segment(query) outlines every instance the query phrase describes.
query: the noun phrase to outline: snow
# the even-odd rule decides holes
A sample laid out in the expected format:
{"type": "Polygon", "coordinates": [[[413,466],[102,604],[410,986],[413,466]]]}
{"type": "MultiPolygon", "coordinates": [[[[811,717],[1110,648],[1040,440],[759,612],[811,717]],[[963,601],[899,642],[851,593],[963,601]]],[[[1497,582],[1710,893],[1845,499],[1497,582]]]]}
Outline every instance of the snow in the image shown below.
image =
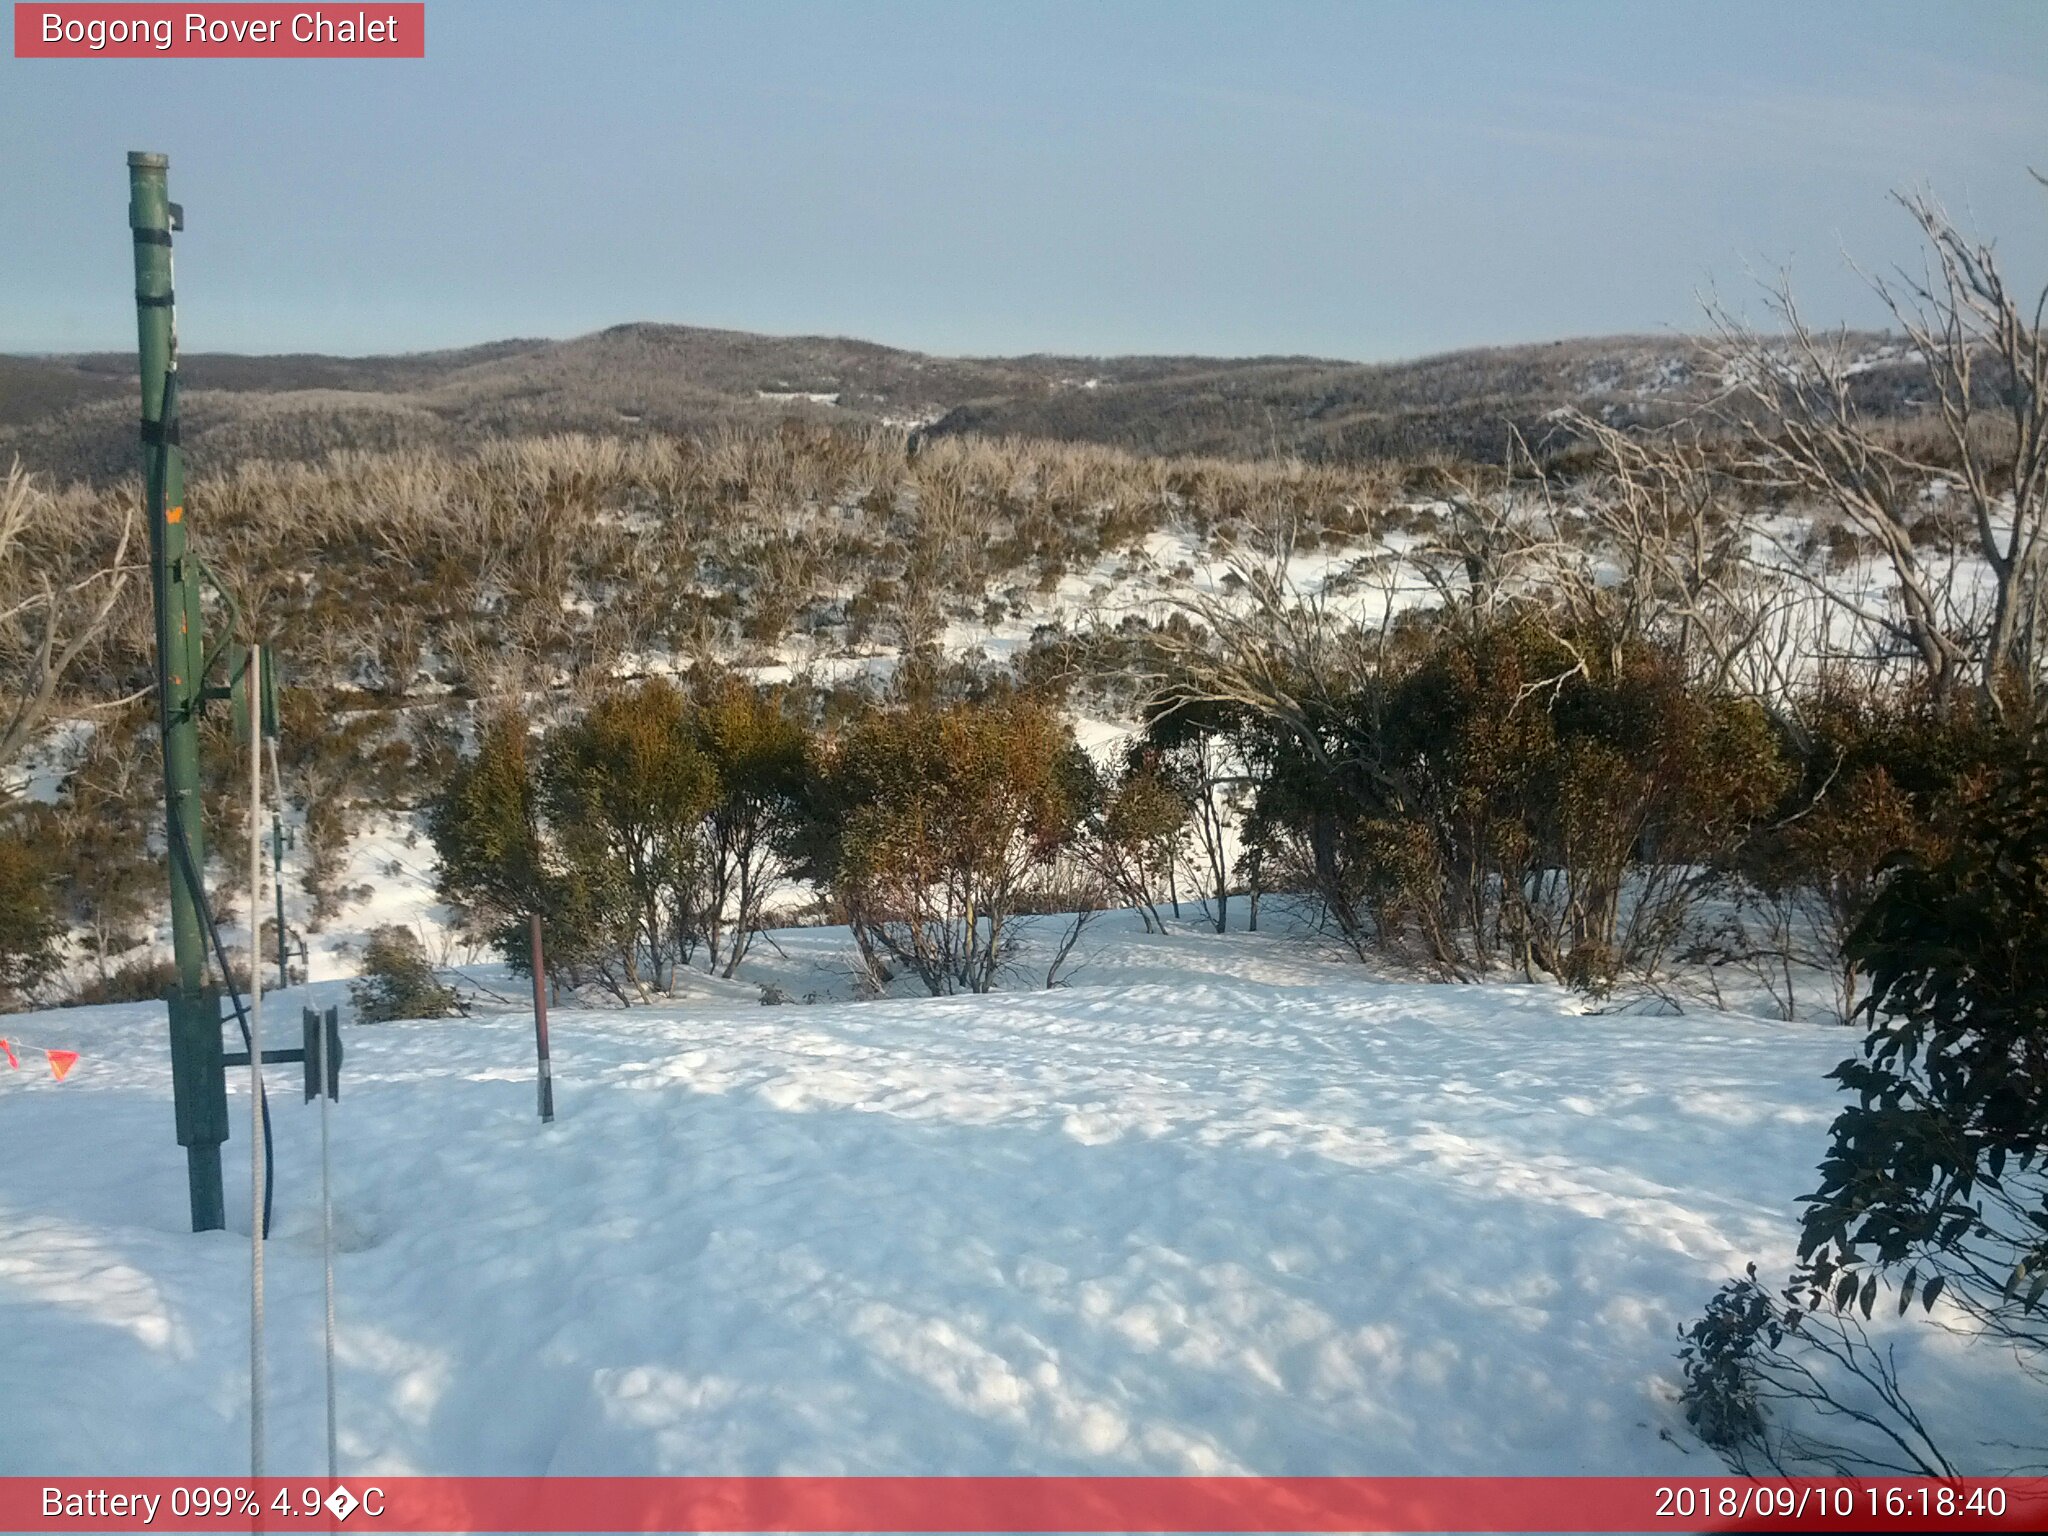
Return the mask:
{"type": "MultiPolygon", "coordinates": [[[[303,963],[308,978],[318,983],[356,975],[367,935],[384,926],[402,926],[422,936],[433,958],[444,961],[457,958],[452,913],[436,899],[433,884],[435,853],[409,814],[369,814],[347,848],[344,870],[336,883],[353,894],[344,904],[346,922],[308,931],[313,902],[287,869],[286,904],[288,932],[304,935],[306,947],[303,963]]],[[[219,914],[224,942],[235,952],[247,954],[250,918],[245,898],[219,914]]]]}
{"type": "MultiPolygon", "coordinates": [[[[1675,1406],[1675,1332],[1746,1259],[1781,1271],[1834,1101],[1820,1075],[1848,1049],[1846,1032],[1697,1013],[1677,1019],[1588,1013],[1569,993],[1533,986],[1450,987],[1377,981],[1300,934],[1144,934],[1120,914],[1091,929],[1073,986],[967,998],[846,1001],[844,930],[781,931],[744,976],[675,1006],[552,1014],[558,1122],[535,1119],[530,1014],[349,1028],[335,1138],[342,1464],[346,1473],[1720,1473],[1675,1406]],[[817,1005],[764,1007],[748,999],[768,981],[817,1005]]],[[[5,1021],[25,1069],[0,1076],[0,1473],[233,1473],[246,1467],[248,1253],[243,1082],[226,1157],[233,1234],[189,1234],[158,1004],[24,1014],[5,1021]],[[34,1069],[45,1045],[81,1051],[64,1083],[34,1069]]],[[[322,1466],[316,1113],[277,1068],[278,1214],[267,1265],[271,1462],[287,1475],[322,1466]]],[[[1925,1412],[1993,1431],[2019,1410],[1953,1335],[1922,1325],[1900,1348],[1925,1412]]],[[[328,982],[274,999],[271,1029],[343,994],[328,982]]]]}

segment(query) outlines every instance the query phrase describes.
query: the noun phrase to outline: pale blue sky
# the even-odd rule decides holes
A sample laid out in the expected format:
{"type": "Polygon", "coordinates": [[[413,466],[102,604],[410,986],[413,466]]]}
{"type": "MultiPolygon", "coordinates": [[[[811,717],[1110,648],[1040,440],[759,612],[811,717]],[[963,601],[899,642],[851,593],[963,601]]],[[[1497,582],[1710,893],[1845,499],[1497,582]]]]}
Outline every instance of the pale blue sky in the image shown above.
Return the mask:
{"type": "Polygon", "coordinates": [[[2025,172],[2048,167],[2048,4],[1261,3],[584,3],[430,0],[425,62],[45,61],[0,57],[0,350],[120,349],[133,345],[123,155],[131,147],[167,151],[189,225],[178,250],[181,338],[189,350],[407,351],[519,335],[561,336],[640,319],[861,337],[945,352],[1297,352],[1368,359],[1579,334],[1694,328],[1703,288],[1746,299],[1753,272],[1788,267],[1815,318],[1868,324],[1878,317],[1842,253],[1881,267],[1914,249],[1888,189],[1925,183],[1999,244],[2016,276],[2048,278],[2048,195],[2025,172]]]}

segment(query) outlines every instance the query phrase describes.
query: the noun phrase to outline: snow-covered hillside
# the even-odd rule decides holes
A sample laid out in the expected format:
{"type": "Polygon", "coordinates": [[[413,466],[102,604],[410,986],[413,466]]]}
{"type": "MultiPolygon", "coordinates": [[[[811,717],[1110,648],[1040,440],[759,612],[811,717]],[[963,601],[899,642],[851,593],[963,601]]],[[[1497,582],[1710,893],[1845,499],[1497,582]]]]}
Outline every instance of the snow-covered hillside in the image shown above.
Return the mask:
{"type": "MultiPolygon", "coordinates": [[[[1834,1104],[1821,1075],[1850,1045],[1844,1031],[1704,1016],[1601,1016],[1552,988],[1377,983],[1300,937],[1139,933],[1115,918],[1098,925],[1072,987],[980,997],[762,1007],[748,999],[771,979],[793,995],[837,991],[847,936],[826,928],[778,933],[747,985],[682,1006],[554,1015],[558,1123],[536,1123],[530,1015],[350,1028],[336,1132],[342,1470],[489,1473],[1720,1473],[1675,1406],[1675,1332],[1746,1259],[1780,1271],[1834,1104]]],[[[247,1456],[247,1100],[236,1083],[229,1234],[189,1234],[159,1005],[136,1005],[13,1016],[5,1024],[24,1065],[0,1079],[0,1473],[238,1472],[247,1456]],[[60,1084],[32,1051],[75,1048],[81,1062],[60,1084]]],[[[279,1067],[277,1226],[269,1251],[270,1433],[276,1471],[314,1472],[322,1459],[316,1114],[279,1067]]],[[[1987,1439],[2014,1407],[1995,1392],[1996,1362],[1922,1323],[1901,1331],[1901,1361],[1929,1420],[1987,1439]]],[[[295,1020],[303,992],[279,998],[273,1020],[295,1020]]]]}

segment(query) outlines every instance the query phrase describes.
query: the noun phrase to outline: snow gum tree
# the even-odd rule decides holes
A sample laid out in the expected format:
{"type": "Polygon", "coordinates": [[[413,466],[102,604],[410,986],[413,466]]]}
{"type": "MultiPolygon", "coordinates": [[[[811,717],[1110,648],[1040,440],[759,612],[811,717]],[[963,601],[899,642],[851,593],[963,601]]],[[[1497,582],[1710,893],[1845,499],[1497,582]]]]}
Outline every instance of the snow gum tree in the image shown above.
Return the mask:
{"type": "Polygon", "coordinates": [[[1146,723],[1144,738],[1157,772],[1182,803],[1204,866],[1208,915],[1217,933],[1227,932],[1232,879],[1228,829],[1242,809],[1238,802],[1249,780],[1233,748],[1243,724],[1236,712],[1212,705],[1192,704],[1170,712],[1156,713],[1146,723]]]}
{"type": "Polygon", "coordinates": [[[1801,316],[1788,287],[1781,284],[1767,296],[1775,326],[1761,333],[1715,309],[1717,362],[1730,389],[1729,416],[1746,440],[1745,474],[1760,487],[1825,508],[1882,554],[1893,588],[1882,600],[1822,574],[1810,578],[1817,592],[1861,634],[1871,666],[1896,653],[1912,657],[1916,678],[1946,707],[1973,695],[1979,707],[2021,729],[2041,715],[2048,654],[2048,303],[2048,285],[2028,292],[2007,279],[1991,244],[1966,235],[1928,195],[1897,198],[1923,236],[1923,268],[1870,280],[1922,371],[1932,424],[1911,436],[1876,418],[1864,399],[1862,369],[1843,339],[1817,332],[1801,316]],[[1920,536],[1927,494],[1939,484],[1955,507],[1931,543],[1920,536]],[[1980,563],[1990,590],[1954,574],[1963,559],[1980,563]]]}
{"type": "Polygon", "coordinates": [[[14,462],[0,478],[0,771],[13,767],[57,712],[66,687],[95,648],[109,638],[134,573],[129,546],[138,520],[132,505],[124,505],[101,517],[78,517],[74,508],[60,505],[14,462]]]}

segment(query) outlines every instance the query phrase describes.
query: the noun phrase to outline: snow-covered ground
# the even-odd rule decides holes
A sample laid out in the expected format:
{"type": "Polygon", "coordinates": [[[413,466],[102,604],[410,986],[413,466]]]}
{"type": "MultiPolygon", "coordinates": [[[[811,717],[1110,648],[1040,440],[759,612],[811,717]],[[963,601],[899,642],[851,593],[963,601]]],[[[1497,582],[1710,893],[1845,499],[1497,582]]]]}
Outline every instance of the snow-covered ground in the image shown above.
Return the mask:
{"type": "MultiPolygon", "coordinates": [[[[1118,917],[1097,926],[1072,987],[980,997],[759,1006],[764,981],[798,996],[843,992],[844,931],[789,930],[736,982],[670,1008],[555,1013],[558,1122],[536,1123],[530,1014],[350,1028],[335,1143],[342,1463],[347,1473],[1720,1473],[1675,1404],[1674,1333],[1746,1259],[1780,1272],[1834,1103],[1821,1076],[1852,1044],[1846,1031],[1730,1018],[1598,1015],[1553,988],[1379,983],[1299,936],[1139,932],[1118,917]]],[[[16,1015],[3,1021],[24,1065],[0,1079],[0,1473],[233,1473],[247,1467],[247,1099],[236,1082],[228,1234],[191,1235],[158,1005],[16,1015]],[[77,1049],[70,1078],[52,1082],[34,1050],[77,1049]]],[[[312,1473],[323,1461],[316,1127],[289,1067],[276,1069],[277,1222],[267,1254],[272,1468],[312,1473]]],[[[1901,1356],[1918,1404],[1954,1445],[1995,1438],[2018,1410],[1987,1354],[1925,1324],[1901,1330],[1901,1356]]],[[[344,991],[328,983],[277,1000],[273,1022],[344,991]]]]}

